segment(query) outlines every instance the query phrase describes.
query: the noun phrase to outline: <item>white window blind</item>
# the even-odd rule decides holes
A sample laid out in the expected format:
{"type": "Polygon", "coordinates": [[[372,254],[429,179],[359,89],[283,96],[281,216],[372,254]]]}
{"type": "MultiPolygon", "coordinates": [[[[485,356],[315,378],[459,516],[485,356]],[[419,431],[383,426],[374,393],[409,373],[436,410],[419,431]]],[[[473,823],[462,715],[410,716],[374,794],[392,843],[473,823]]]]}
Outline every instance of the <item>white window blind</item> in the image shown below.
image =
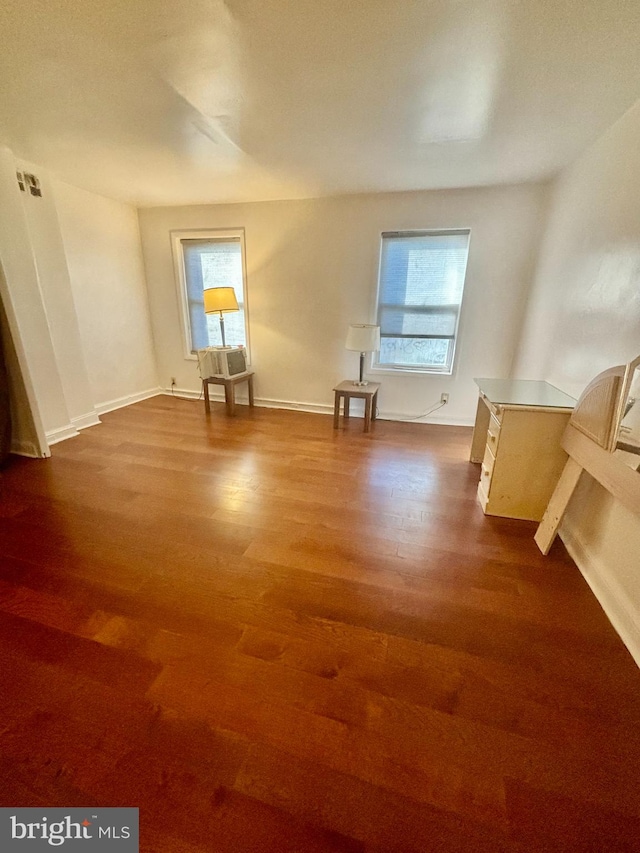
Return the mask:
{"type": "Polygon", "coordinates": [[[383,232],[378,303],[378,321],[381,331],[381,345],[376,364],[381,367],[427,370],[446,373],[451,373],[464,286],[470,232],[466,230],[441,232],[383,232]]]}
{"type": "Polygon", "coordinates": [[[180,241],[183,257],[191,351],[208,346],[218,346],[222,344],[218,314],[205,315],[204,311],[203,290],[213,287],[233,286],[240,310],[224,314],[226,342],[228,346],[246,345],[245,306],[242,248],[241,237],[233,237],[202,239],[184,239],[180,241]]]}

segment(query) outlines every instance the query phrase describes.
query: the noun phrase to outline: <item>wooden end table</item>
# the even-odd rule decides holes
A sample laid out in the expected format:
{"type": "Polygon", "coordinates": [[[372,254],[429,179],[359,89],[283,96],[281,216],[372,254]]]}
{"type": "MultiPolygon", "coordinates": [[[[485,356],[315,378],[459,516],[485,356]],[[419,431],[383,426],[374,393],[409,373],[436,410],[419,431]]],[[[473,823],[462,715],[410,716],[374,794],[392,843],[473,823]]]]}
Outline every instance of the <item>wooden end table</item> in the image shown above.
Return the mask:
{"type": "Polygon", "coordinates": [[[351,381],[347,380],[334,387],[335,396],[334,411],[334,429],[337,429],[339,425],[340,405],[340,400],[344,400],[344,418],[349,419],[350,398],[364,399],[364,432],[369,432],[370,428],[371,422],[376,419],[377,397],[380,383],[370,382],[366,385],[362,386],[355,384],[351,381]]]}
{"type": "Polygon", "coordinates": [[[232,417],[235,413],[235,386],[240,383],[246,381],[248,384],[249,406],[254,407],[253,380],[254,372],[245,372],[228,378],[222,377],[210,377],[203,380],[203,389],[205,408],[206,413],[210,413],[210,403],[208,385],[220,385],[224,386],[225,392],[225,399],[227,414],[232,417]]]}

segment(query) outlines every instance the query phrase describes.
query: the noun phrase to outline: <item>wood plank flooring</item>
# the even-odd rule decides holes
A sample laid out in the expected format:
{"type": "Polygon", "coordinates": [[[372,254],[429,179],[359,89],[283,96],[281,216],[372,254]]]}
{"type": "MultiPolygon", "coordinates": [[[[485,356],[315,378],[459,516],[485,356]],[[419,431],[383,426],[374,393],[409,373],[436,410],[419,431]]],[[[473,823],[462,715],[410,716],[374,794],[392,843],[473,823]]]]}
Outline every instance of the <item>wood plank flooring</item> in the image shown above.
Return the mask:
{"type": "Polygon", "coordinates": [[[218,402],[206,418],[202,402],[158,397],[103,416],[103,424],[54,447],[50,461],[13,459],[0,477],[0,806],[139,805],[143,850],[159,853],[336,853],[520,851],[639,851],[640,842],[640,673],[560,542],[546,559],[536,550],[531,523],[485,517],[475,499],[478,467],[468,463],[470,429],[377,421],[368,435],[357,418],[334,432],[330,416],[241,407],[231,420],[218,402]]]}

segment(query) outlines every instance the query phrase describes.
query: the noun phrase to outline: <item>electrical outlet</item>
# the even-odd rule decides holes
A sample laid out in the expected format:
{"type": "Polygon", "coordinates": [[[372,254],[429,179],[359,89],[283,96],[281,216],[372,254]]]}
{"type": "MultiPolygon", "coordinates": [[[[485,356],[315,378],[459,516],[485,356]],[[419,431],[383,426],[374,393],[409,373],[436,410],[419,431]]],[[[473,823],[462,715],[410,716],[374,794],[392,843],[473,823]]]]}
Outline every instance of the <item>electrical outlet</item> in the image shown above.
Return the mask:
{"type": "Polygon", "coordinates": [[[440,400],[441,404],[447,404],[449,400],[449,394],[445,392],[444,391],[441,395],[440,400]]]}
{"type": "Polygon", "coordinates": [[[170,382],[172,387],[176,385],[176,378],[172,376],[171,378],[170,376],[170,382]]]}

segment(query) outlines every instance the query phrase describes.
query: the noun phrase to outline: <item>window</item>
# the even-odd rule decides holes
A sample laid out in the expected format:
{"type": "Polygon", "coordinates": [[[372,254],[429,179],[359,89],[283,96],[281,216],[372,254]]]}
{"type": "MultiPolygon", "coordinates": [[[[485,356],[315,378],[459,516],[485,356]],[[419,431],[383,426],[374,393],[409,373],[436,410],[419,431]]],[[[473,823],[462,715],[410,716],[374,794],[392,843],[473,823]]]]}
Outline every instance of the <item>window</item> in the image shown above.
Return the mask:
{"type": "Polygon", "coordinates": [[[381,347],[374,366],[381,368],[430,371],[444,373],[452,372],[457,331],[464,285],[470,231],[461,230],[437,232],[395,232],[382,234],[378,304],[378,322],[381,332],[381,347]]]}
{"type": "Polygon", "coordinates": [[[225,313],[224,317],[226,342],[227,346],[247,345],[244,246],[244,236],[242,231],[226,232],[178,232],[173,234],[173,243],[182,303],[186,349],[189,356],[198,349],[208,346],[218,346],[222,344],[218,314],[205,315],[203,291],[212,287],[233,286],[240,310],[236,312],[225,313]]]}

